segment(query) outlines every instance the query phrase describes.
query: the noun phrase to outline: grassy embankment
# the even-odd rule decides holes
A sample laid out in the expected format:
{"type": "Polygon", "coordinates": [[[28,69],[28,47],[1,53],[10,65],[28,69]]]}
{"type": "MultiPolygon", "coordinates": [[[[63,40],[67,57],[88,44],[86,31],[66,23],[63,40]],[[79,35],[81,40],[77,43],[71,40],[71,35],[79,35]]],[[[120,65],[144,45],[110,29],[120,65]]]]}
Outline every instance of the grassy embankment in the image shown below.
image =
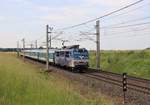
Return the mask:
{"type": "Polygon", "coordinates": [[[94,100],[89,100],[82,96],[77,92],[73,91],[72,87],[71,89],[68,82],[57,77],[51,74],[48,74],[43,72],[41,73],[42,70],[36,65],[30,64],[26,62],[25,63],[21,60],[16,58],[14,55],[7,53],[0,53],[0,105],[99,105],[95,103],[99,103],[100,105],[111,105],[113,104],[109,101],[102,99],[101,98],[99,102],[97,102],[94,100]]]}
{"type": "MultiPolygon", "coordinates": [[[[101,67],[104,71],[105,70],[117,73],[121,73],[126,72],[130,75],[136,76],[144,78],[150,79],[150,50],[140,50],[142,51],[138,50],[140,51],[102,51],[101,56],[101,67]]],[[[90,65],[91,67],[95,67],[96,65],[95,58],[95,54],[96,53],[92,52],[90,54],[90,65]]]]}

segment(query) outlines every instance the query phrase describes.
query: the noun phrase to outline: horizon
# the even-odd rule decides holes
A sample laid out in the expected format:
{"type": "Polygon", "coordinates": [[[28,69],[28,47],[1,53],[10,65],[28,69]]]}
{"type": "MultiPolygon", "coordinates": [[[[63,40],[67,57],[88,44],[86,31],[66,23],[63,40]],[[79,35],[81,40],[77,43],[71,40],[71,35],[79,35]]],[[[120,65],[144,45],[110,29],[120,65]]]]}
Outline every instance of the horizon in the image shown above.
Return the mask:
{"type": "MultiPolygon", "coordinates": [[[[150,48],[149,46],[148,48],[138,49],[100,49],[100,51],[136,51],[149,50],[150,48]]],[[[17,47],[11,48],[7,47],[9,48],[4,48],[0,47],[0,49],[18,49],[17,47]]],[[[40,49],[41,48],[25,48],[26,49],[32,50],[36,49],[40,49]]],[[[88,49],[86,49],[89,51],[97,51],[95,50],[90,49],[92,50],[88,49]]],[[[52,49],[61,49],[62,47],[58,48],[51,48],[52,49]]],[[[41,49],[46,49],[47,48],[43,48],[41,49]]],[[[23,48],[19,48],[19,49],[23,49],[23,48]]],[[[49,49],[50,51],[50,47],[49,49]]]]}

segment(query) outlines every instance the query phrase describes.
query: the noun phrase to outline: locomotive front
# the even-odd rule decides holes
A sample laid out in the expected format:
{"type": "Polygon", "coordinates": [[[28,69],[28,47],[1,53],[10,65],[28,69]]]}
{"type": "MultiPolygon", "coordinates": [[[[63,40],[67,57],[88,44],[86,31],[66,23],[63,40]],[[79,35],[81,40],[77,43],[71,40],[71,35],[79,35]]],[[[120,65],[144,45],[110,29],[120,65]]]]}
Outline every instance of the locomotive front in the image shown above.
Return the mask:
{"type": "Polygon", "coordinates": [[[89,64],[89,57],[88,50],[87,50],[84,48],[80,49],[74,49],[73,51],[73,55],[74,61],[73,59],[74,63],[74,67],[77,68],[88,68],[89,64]]]}

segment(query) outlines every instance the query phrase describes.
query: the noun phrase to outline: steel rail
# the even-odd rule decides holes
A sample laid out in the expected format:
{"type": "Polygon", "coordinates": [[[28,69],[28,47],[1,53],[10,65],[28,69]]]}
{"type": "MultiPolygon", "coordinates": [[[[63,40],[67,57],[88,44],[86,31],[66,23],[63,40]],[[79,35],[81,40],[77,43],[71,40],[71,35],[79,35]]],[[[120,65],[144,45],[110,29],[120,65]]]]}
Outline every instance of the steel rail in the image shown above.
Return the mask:
{"type": "MultiPolygon", "coordinates": [[[[108,77],[102,76],[98,74],[91,74],[90,72],[90,75],[92,75],[105,78],[116,82],[122,82],[122,81],[121,78],[122,80],[122,76],[119,77],[119,78],[121,81],[118,80],[119,79],[115,80],[117,79],[111,79],[113,78],[112,75],[108,75],[104,74],[107,76],[111,76],[112,77],[108,77]]],[[[140,88],[146,89],[146,90],[150,91],[150,88],[148,87],[143,86],[136,84],[132,83],[128,83],[128,85],[134,86],[140,88]]],[[[131,80],[129,79],[127,80],[131,82],[131,80]]],[[[135,82],[137,82],[136,80],[135,82]]],[[[102,75],[103,75],[103,74],[102,73],[102,75]]],[[[133,80],[132,79],[132,81],[133,81],[133,80]]],[[[138,82],[139,82],[139,81],[138,80],[138,82]]]]}
{"type": "Polygon", "coordinates": [[[84,76],[89,77],[95,79],[100,80],[104,82],[110,83],[116,85],[120,87],[122,87],[122,85],[120,83],[116,82],[112,82],[112,81],[107,79],[101,78],[87,74],[84,74],[84,76]]]}
{"type": "MultiPolygon", "coordinates": [[[[108,83],[110,83],[122,87],[122,75],[121,74],[113,73],[112,72],[107,72],[107,71],[99,71],[95,69],[92,69],[90,68],[90,70],[94,70],[99,72],[94,72],[94,73],[97,73],[97,74],[93,74],[93,72],[90,73],[88,73],[88,75],[87,74],[84,74],[85,76],[91,77],[91,78],[97,79],[97,80],[101,80],[108,83]],[[121,81],[115,79],[113,79],[113,77],[119,77],[121,79],[121,81]],[[99,73],[102,73],[102,75],[99,75],[99,73]],[[105,76],[102,76],[102,75],[105,75],[105,76]],[[108,76],[108,77],[105,77],[105,76],[108,76]],[[109,76],[111,76],[110,78],[109,76]]],[[[134,83],[127,83],[128,88],[139,92],[142,92],[150,95],[150,87],[141,86],[142,85],[134,84],[134,83]]],[[[133,76],[128,76],[128,81],[130,81],[131,82],[132,81],[132,82],[142,82],[143,83],[143,82],[150,82],[150,80],[147,80],[147,79],[142,79],[143,78],[133,77],[133,76]]]]}
{"type": "MultiPolygon", "coordinates": [[[[150,80],[138,77],[134,77],[134,76],[127,75],[127,77],[130,77],[128,79],[137,81],[142,82],[146,82],[150,83],[150,80]]],[[[90,70],[94,70],[96,72],[108,74],[113,75],[120,77],[122,77],[122,75],[118,73],[115,73],[107,71],[101,71],[96,69],[90,68],[88,69],[90,70]]]]}

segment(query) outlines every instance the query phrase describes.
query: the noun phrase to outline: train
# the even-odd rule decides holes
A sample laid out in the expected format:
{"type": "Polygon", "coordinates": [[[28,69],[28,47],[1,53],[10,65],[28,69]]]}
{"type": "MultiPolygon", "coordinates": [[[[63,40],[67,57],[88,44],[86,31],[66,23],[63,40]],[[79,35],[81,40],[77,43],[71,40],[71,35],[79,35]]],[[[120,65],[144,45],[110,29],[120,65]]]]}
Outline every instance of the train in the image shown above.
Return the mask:
{"type": "MultiPolygon", "coordinates": [[[[63,67],[67,67],[73,69],[77,69],[75,68],[81,69],[90,67],[89,66],[89,54],[87,49],[85,48],[79,48],[79,45],[74,45],[72,46],[64,47],[60,49],[49,49],[49,62],[52,64],[63,67]]],[[[44,62],[46,62],[46,49],[33,49],[31,50],[21,50],[21,51],[20,55],[23,56],[33,59],[44,62]]]]}

